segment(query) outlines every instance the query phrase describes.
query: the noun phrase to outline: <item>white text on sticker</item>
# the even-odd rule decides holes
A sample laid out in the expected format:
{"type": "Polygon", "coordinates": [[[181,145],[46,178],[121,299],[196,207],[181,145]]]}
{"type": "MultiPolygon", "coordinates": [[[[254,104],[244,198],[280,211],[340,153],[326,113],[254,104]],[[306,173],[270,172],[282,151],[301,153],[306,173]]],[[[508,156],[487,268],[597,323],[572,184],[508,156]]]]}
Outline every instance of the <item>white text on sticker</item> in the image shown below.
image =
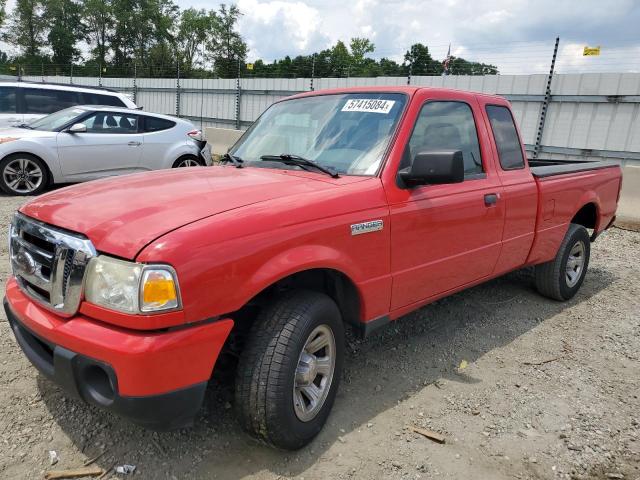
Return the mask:
{"type": "Polygon", "coordinates": [[[343,112],[367,112],[388,114],[395,103],[396,102],[391,100],[369,99],[350,99],[345,104],[342,109],[343,112]]]}

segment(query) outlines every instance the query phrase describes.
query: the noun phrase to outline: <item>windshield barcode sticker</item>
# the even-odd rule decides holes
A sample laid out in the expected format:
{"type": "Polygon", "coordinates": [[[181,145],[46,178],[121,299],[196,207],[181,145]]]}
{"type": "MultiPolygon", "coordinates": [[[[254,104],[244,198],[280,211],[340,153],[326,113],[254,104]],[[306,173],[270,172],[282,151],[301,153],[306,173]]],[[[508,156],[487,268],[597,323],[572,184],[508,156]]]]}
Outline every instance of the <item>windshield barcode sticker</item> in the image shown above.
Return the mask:
{"type": "Polygon", "coordinates": [[[341,111],[346,112],[367,112],[388,114],[396,102],[391,100],[369,99],[351,99],[346,102],[341,111]]]}

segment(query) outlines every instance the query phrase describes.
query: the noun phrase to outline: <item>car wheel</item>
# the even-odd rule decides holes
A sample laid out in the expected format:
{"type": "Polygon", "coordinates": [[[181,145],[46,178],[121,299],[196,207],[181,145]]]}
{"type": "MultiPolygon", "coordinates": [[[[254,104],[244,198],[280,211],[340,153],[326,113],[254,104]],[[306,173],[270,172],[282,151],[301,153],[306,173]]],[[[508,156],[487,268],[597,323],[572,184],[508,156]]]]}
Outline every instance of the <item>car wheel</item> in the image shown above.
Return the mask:
{"type": "Polygon", "coordinates": [[[585,227],[575,224],[570,224],[569,228],[554,259],[549,262],[535,266],[535,273],[536,287],[541,294],[550,298],[562,301],[568,300],[576,294],[582,284],[588,268],[590,253],[590,237],[585,227]]]}
{"type": "Polygon", "coordinates": [[[344,352],[344,329],[339,309],[331,298],[320,292],[299,290],[289,292],[261,311],[253,326],[239,364],[236,382],[236,407],[242,427],[252,435],[276,447],[292,450],[305,446],[319,433],[327,419],[335,399],[342,368],[344,352]]]}
{"type": "Polygon", "coordinates": [[[180,158],[174,162],[173,167],[174,168],[194,167],[203,165],[203,162],[195,157],[191,156],[186,156],[180,158]]]}
{"type": "Polygon", "coordinates": [[[48,183],[48,172],[44,162],[35,156],[28,154],[13,154],[0,161],[0,187],[6,194],[18,196],[36,195],[42,192],[46,187],[48,183]]]}

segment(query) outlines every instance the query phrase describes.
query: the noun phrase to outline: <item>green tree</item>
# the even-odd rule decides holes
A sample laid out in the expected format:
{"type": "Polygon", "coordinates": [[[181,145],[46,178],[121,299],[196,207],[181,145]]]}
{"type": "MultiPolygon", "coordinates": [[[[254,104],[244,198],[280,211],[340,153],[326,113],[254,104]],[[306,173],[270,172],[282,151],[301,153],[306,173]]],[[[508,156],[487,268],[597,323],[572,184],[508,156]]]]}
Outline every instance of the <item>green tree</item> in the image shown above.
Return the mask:
{"type": "Polygon", "coordinates": [[[40,57],[46,30],[46,23],[43,16],[43,2],[36,0],[17,0],[13,10],[9,18],[9,23],[3,38],[6,42],[20,49],[23,55],[28,59],[34,61],[40,57]]]}
{"type": "Polygon", "coordinates": [[[45,4],[43,18],[49,26],[49,31],[47,36],[48,42],[53,52],[52,60],[54,64],[58,64],[65,65],[70,64],[81,55],[76,43],[84,37],[83,27],[81,20],[82,8],[80,4],[73,0],[48,0],[45,4]]]}
{"type": "Polygon", "coordinates": [[[215,24],[215,29],[208,43],[208,48],[210,52],[210,57],[213,61],[217,75],[224,78],[234,78],[237,74],[239,65],[245,62],[247,50],[247,45],[237,31],[237,23],[241,14],[238,8],[234,5],[228,7],[222,3],[215,15],[217,20],[215,24]]]}
{"type": "Polygon", "coordinates": [[[418,43],[411,46],[409,51],[406,52],[404,57],[405,61],[405,65],[409,66],[413,75],[440,75],[443,71],[443,66],[441,62],[433,59],[429,52],[428,47],[422,44],[418,43]]]}
{"type": "Polygon", "coordinates": [[[109,40],[114,24],[114,17],[112,7],[112,0],[83,0],[83,10],[82,14],[83,20],[83,31],[87,43],[91,46],[93,59],[101,66],[106,65],[106,58],[109,51],[109,40]]]}
{"type": "Polygon", "coordinates": [[[122,65],[134,61],[146,65],[148,54],[154,45],[164,42],[171,44],[175,41],[172,31],[178,17],[178,7],[170,0],[113,0],[112,8],[114,23],[113,31],[110,37],[110,46],[113,52],[113,62],[117,65],[122,65]]]}
{"type": "Polygon", "coordinates": [[[362,65],[365,60],[365,56],[369,53],[373,53],[375,49],[375,46],[369,39],[356,37],[351,39],[350,43],[350,47],[351,55],[353,59],[353,64],[357,67],[362,65]]]}
{"type": "Polygon", "coordinates": [[[186,74],[193,70],[198,51],[202,49],[210,37],[217,29],[218,18],[214,11],[208,12],[203,9],[197,10],[192,7],[182,11],[180,17],[180,23],[176,37],[176,42],[181,63],[181,68],[186,74]]]}

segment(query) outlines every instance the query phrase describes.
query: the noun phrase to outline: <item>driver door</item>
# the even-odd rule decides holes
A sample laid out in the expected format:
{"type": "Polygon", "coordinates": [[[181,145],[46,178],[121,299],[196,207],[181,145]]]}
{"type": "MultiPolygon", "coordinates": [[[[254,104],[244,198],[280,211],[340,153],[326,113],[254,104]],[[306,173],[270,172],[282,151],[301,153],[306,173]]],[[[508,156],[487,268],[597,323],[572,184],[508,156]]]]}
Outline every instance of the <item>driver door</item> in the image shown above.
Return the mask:
{"type": "Polygon", "coordinates": [[[390,204],[392,246],[392,266],[393,282],[391,306],[393,310],[424,302],[458,289],[490,275],[494,268],[500,252],[505,210],[501,197],[502,188],[492,164],[493,158],[491,152],[486,146],[487,133],[474,98],[470,97],[468,102],[445,98],[434,98],[431,92],[432,97],[423,103],[419,111],[399,169],[409,165],[416,153],[445,150],[460,150],[463,154],[465,177],[462,183],[427,185],[403,189],[394,184],[388,193],[390,204]]]}
{"type": "Polygon", "coordinates": [[[110,176],[132,173],[138,170],[140,160],[144,146],[144,137],[139,128],[139,118],[136,114],[102,111],[98,111],[85,118],[82,122],[86,125],[88,131],[80,133],[59,132],[57,139],[58,155],[62,172],[68,182],[82,181],[110,176]]]}

